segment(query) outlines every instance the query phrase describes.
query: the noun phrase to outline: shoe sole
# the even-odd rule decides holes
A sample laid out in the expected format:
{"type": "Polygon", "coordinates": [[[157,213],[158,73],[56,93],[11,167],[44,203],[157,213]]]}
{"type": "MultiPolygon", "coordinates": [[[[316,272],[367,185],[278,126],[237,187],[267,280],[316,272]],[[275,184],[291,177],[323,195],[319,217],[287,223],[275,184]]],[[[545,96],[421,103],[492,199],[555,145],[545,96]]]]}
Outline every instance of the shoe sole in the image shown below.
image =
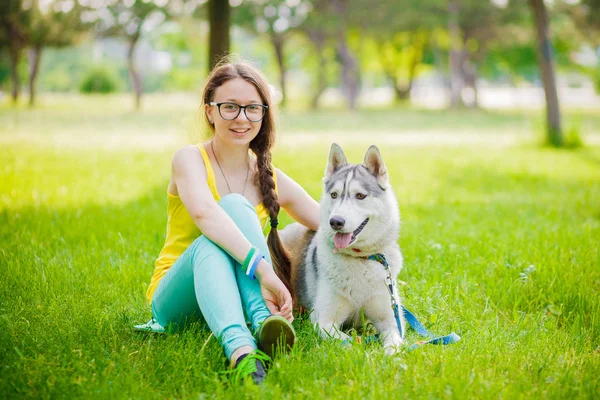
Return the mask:
{"type": "Polygon", "coordinates": [[[278,316],[270,316],[264,321],[260,331],[259,348],[272,359],[278,350],[284,353],[289,353],[295,344],[296,338],[295,330],[285,318],[278,316]]]}

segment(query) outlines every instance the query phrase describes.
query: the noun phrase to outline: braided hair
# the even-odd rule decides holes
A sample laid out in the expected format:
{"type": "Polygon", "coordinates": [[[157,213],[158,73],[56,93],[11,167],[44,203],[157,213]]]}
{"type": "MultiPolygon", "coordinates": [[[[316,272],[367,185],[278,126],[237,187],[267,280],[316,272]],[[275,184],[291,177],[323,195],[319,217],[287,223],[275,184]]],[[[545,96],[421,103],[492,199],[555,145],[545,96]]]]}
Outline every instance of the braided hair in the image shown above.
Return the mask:
{"type": "MultiPolygon", "coordinates": [[[[275,189],[274,172],[271,162],[271,149],[274,145],[276,133],[273,104],[268,84],[263,75],[254,67],[248,63],[239,61],[231,62],[227,59],[223,59],[212,71],[208,78],[203,95],[203,104],[208,104],[212,101],[216,89],[228,81],[235,78],[241,78],[255,86],[264,104],[269,107],[262,121],[261,127],[257,135],[250,143],[250,150],[255,154],[257,161],[257,172],[254,183],[259,189],[262,197],[262,201],[269,214],[271,229],[268,236],[267,241],[273,264],[274,270],[287,288],[292,294],[292,288],[290,283],[291,275],[291,268],[289,256],[281,241],[277,230],[280,207],[275,189]]],[[[204,113],[205,121],[214,133],[214,125],[208,120],[208,116],[204,113]]]]}

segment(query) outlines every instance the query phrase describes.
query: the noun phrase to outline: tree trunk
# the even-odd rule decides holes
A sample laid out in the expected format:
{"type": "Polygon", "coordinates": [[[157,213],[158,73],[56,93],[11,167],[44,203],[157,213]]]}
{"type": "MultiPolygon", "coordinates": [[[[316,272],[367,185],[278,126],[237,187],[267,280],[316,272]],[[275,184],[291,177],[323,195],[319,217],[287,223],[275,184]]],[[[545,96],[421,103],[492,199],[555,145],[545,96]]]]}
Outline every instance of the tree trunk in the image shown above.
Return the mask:
{"type": "Polygon", "coordinates": [[[464,104],[462,100],[462,91],[464,87],[464,82],[461,64],[462,60],[461,53],[462,42],[461,39],[459,23],[459,0],[450,0],[448,3],[448,28],[450,39],[449,59],[450,71],[450,104],[452,108],[462,107],[464,104]]]}
{"type": "Polygon", "coordinates": [[[21,49],[16,46],[9,45],[9,54],[11,69],[11,80],[12,82],[11,95],[13,103],[17,104],[20,92],[20,81],[18,69],[19,64],[21,55],[21,49]]]}
{"type": "Polygon", "coordinates": [[[281,104],[280,102],[281,108],[285,106],[287,96],[286,85],[286,69],[283,51],[284,38],[282,34],[270,33],[271,41],[274,47],[277,63],[279,68],[280,76],[280,86],[282,95],[281,104]]]}
{"type": "Polygon", "coordinates": [[[395,101],[400,102],[404,100],[408,99],[410,92],[410,82],[407,87],[402,87],[398,82],[398,77],[397,73],[393,72],[389,69],[384,71],[385,75],[391,84],[393,88],[395,101]]]}
{"type": "Polygon", "coordinates": [[[230,27],[230,8],[229,1],[225,0],[209,0],[209,23],[210,27],[209,32],[209,72],[216,66],[221,59],[229,53],[230,39],[229,29],[230,27]]]}
{"type": "Polygon", "coordinates": [[[440,47],[437,40],[433,40],[432,43],[431,48],[436,72],[443,86],[443,88],[447,93],[451,93],[451,84],[449,76],[446,73],[446,65],[444,57],[445,53],[440,47]]]}
{"type": "Polygon", "coordinates": [[[136,110],[139,110],[141,105],[142,90],[142,81],[138,71],[135,66],[134,53],[139,36],[135,35],[136,36],[131,37],[128,45],[127,60],[129,72],[132,84],[132,88],[135,96],[135,106],[136,110]]]}
{"type": "Polygon", "coordinates": [[[396,74],[395,73],[387,72],[383,71],[389,81],[392,85],[394,92],[394,97],[396,102],[401,102],[399,101],[405,100],[407,95],[404,89],[399,86],[398,82],[398,78],[396,74]]]}
{"type": "Polygon", "coordinates": [[[476,68],[471,58],[471,53],[465,48],[462,53],[461,60],[461,66],[464,84],[464,87],[472,89],[473,93],[473,99],[468,102],[467,107],[472,108],[479,108],[478,98],[477,77],[476,68]]]}
{"type": "Polygon", "coordinates": [[[12,84],[11,95],[14,105],[18,102],[20,91],[20,82],[18,69],[23,49],[27,41],[27,37],[18,23],[14,22],[11,18],[9,10],[9,15],[4,15],[0,16],[0,28],[2,28],[8,40],[8,50],[11,68],[11,78],[12,84]]]}
{"type": "Polygon", "coordinates": [[[404,98],[405,94],[398,84],[398,79],[397,66],[395,60],[388,60],[385,54],[384,47],[386,43],[381,41],[378,53],[381,66],[386,77],[392,86],[395,96],[395,100],[398,101],[402,100],[404,98]]]}
{"type": "Polygon", "coordinates": [[[317,110],[320,97],[326,88],[326,77],[325,72],[326,64],[326,60],[323,54],[325,46],[325,34],[321,31],[314,29],[312,29],[306,32],[313,43],[317,52],[318,62],[316,81],[316,86],[311,98],[311,106],[312,110],[317,110]]]}
{"type": "Polygon", "coordinates": [[[39,44],[30,49],[29,56],[29,106],[33,107],[35,104],[36,84],[40,61],[42,53],[42,48],[39,44]]]}
{"type": "Polygon", "coordinates": [[[342,79],[343,91],[348,101],[348,105],[351,110],[355,110],[357,107],[357,102],[359,91],[359,82],[358,75],[359,75],[357,62],[354,56],[350,51],[347,46],[345,35],[340,34],[338,45],[338,54],[341,60],[342,66],[342,79]]]}
{"type": "Polygon", "coordinates": [[[542,75],[546,104],[547,130],[548,140],[551,145],[558,147],[563,146],[564,142],[562,134],[559,104],[555,76],[552,49],[549,37],[549,26],[547,13],[543,0],[530,0],[529,3],[535,19],[538,43],[537,54],[538,61],[542,75]]]}
{"type": "MultiPolygon", "coordinates": [[[[405,88],[397,88],[396,93],[398,100],[405,100],[410,99],[410,95],[414,82],[416,75],[417,69],[420,64],[422,60],[423,50],[423,46],[421,46],[413,55],[410,61],[409,68],[408,80],[407,84],[405,88]]],[[[413,42],[417,42],[416,40],[413,42]]]]}
{"type": "MultiPolygon", "coordinates": [[[[413,46],[414,50],[411,54],[408,65],[408,76],[406,85],[401,85],[398,80],[398,66],[395,60],[390,61],[385,58],[383,47],[380,47],[379,55],[380,63],[388,80],[391,82],[393,87],[396,101],[399,102],[404,101],[410,98],[410,93],[412,89],[418,68],[422,60],[424,51],[429,39],[424,39],[421,35],[412,33],[409,38],[409,42],[413,46]]],[[[394,50],[398,52],[405,50],[405,46],[400,45],[396,45],[394,50]]]]}
{"type": "Polygon", "coordinates": [[[350,110],[356,110],[359,88],[359,73],[357,60],[348,47],[346,39],[346,26],[347,0],[332,0],[333,5],[337,15],[342,19],[337,34],[338,37],[337,52],[342,64],[342,80],[343,92],[347,99],[350,110]]]}

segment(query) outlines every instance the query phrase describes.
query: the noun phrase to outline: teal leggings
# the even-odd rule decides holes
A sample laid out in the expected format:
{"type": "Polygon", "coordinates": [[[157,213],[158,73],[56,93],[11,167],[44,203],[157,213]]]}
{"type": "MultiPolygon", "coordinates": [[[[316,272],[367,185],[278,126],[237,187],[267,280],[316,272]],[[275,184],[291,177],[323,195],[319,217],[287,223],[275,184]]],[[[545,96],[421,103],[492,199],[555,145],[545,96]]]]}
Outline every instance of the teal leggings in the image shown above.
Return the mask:
{"type": "MultiPolygon", "coordinates": [[[[202,234],[181,255],[161,280],[155,292],[152,302],[153,317],[163,326],[171,324],[181,325],[188,320],[196,318],[204,319],[213,333],[220,341],[229,360],[236,349],[242,346],[251,346],[256,349],[256,341],[246,324],[244,310],[255,332],[259,325],[270,313],[261,295],[259,282],[248,278],[239,263],[226,252],[202,234]]],[[[247,239],[271,262],[268,249],[256,211],[245,197],[238,194],[230,194],[220,199],[219,204],[233,220],[247,239]]]]}

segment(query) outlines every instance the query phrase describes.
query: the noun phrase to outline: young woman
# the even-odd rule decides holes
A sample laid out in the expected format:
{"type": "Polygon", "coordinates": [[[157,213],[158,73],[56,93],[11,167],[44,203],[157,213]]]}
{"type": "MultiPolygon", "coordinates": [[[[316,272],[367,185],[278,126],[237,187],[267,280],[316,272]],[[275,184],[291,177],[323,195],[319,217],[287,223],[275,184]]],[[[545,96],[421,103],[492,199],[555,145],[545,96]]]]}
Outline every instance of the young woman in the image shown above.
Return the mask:
{"type": "Polygon", "coordinates": [[[153,318],[162,326],[182,323],[189,318],[202,317],[223,346],[226,355],[239,375],[250,375],[257,384],[264,380],[264,360],[273,355],[275,345],[283,340],[287,350],[294,344],[295,334],[292,325],[292,301],[289,291],[275,273],[272,264],[277,268],[290,268],[277,232],[278,214],[281,206],[297,221],[312,229],[317,229],[319,216],[318,203],[288,176],[271,165],[271,151],[275,137],[274,111],[268,84],[260,72],[243,61],[218,65],[211,73],[203,93],[203,113],[214,136],[209,142],[187,146],[177,151],[173,157],[171,178],[168,189],[168,216],[166,241],[158,260],[146,295],[152,306],[153,318]],[[270,226],[268,245],[262,232],[270,226]],[[252,331],[247,328],[244,311],[250,322],[252,331]]]}

